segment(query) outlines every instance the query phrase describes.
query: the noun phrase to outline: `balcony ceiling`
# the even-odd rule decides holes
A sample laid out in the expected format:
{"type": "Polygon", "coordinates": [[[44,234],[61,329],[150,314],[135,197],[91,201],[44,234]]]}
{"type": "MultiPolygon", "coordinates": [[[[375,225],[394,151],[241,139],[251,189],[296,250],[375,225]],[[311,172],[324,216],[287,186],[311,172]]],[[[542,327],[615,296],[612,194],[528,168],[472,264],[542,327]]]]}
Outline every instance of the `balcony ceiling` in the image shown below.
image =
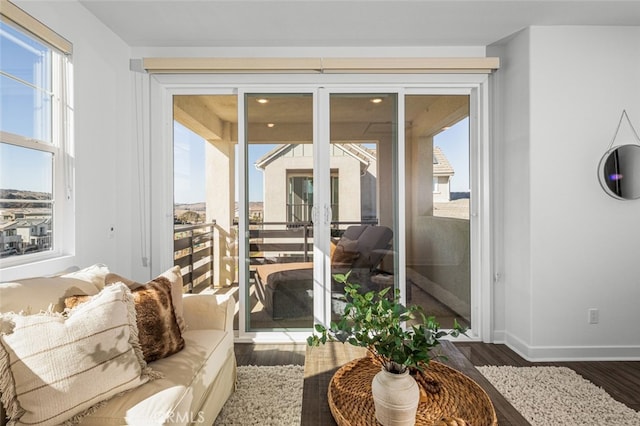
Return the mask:
{"type": "MultiPolygon", "coordinates": [[[[253,96],[248,99],[248,137],[250,143],[282,143],[286,142],[311,143],[313,136],[313,116],[312,98],[308,96],[276,96],[267,97],[270,101],[264,105],[255,101],[265,96],[253,96]],[[274,127],[267,126],[270,122],[274,127]]],[[[396,128],[395,123],[396,105],[394,97],[377,94],[373,95],[350,95],[332,97],[331,106],[331,141],[368,142],[375,141],[389,136],[396,128]],[[372,98],[382,99],[381,103],[371,103],[372,98]]],[[[183,95],[174,97],[174,119],[205,139],[211,141],[228,140],[237,141],[237,98],[231,95],[183,95]]],[[[433,136],[447,127],[468,116],[469,105],[467,96],[444,95],[415,95],[405,97],[405,129],[417,136],[433,136]]]]}
{"type": "Polygon", "coordinates": [[[132,47],[208,46],[213,47],[276,47],[317,46],[323,47],[446,46],[487,46],[531,25],[585,25],[640,26],[640,0],[617,1],[509,0],[494,1],[474,0],[341,0],[337,1],[311,0],[274,1],[270,0],[133,0],[78,0],[94,15],[132,47]]]}

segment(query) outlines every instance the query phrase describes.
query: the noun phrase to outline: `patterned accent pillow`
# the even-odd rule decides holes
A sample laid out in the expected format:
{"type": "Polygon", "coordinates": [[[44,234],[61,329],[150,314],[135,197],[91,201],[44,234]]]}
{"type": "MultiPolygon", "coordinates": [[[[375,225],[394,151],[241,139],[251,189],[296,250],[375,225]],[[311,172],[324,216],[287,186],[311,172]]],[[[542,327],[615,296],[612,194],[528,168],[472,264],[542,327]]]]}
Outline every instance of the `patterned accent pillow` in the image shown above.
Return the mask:
{"type": "MultiPolygon", "coordinates": [[[[184,318],[183,299],[183,282],[180,267],[174,266],[166,271],[158,277],[150,282],[152,282],[161,277],[168,279],[171,284],[171,293],[173,306],[176,318],[181,332],[184,332],[186,328],[184,318]]],[[[106,285],[118,282],[124,282],[130,289],[134,289],[144,284],[139,283],[114,273],[108,273],[105,278],[105,283],[106,285]]]]}
{"type": "MultiPolygon", "coordinates": [[[[169,356],[183,349],[185,344],[179,327],[177,323],[172,303],[171,290],[171,284],[167,278],[161,276],[145,284],[132,285],[131,291],[135,302],[136,319],[139,339],[145,361],[150,362],[169,356]]],[[[72,308],[88,300],[89,296],[73,296],[65,299],[66,308],[72,308]]]]}
{"type": "Polygon", "coordinates": [[[106,288],[87,302],[69,313],[68,318],[60,314],[48,313],[27,316],[11,313],[0,315],[0,375],[0,393],[11,425],[36,425],[41,426],[56,425],[70,420],[76,421],[99,406],[101,402],[125,391],[133,389],[157,376],[147,365],[142,356],[138,340],[133,299],[131,291],[121,284],[106,288]]]}

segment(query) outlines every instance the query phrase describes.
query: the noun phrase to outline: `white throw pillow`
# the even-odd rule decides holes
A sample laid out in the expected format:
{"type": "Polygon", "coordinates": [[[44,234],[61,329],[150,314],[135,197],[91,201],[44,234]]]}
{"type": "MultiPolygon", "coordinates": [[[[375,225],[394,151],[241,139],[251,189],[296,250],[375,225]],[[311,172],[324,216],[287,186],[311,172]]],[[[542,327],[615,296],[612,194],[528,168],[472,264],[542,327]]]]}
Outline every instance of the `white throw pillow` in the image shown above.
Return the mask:
{"type": "Polygon", "coordinates": [[[65,298],[74,295],[82,294],[87,295],[96,295],[104,286],[105,277],[109,271],[105,265],[97,264],[77,271],[51,277],[38,277],[18,280],[11,282],[0,283],[0,312],[23,312],[27,314],[35,314],[48,309],[53,303],[53,311],[62,312],[65,298]]]}
{"type": "Polygon", "coordinates": [[[0,376],[0,393],[10,421],[8,425],[55,425],[72,419],[76,420],[92,411],[102,402],[120,393],[137,387],[154,377],[154,373],[148,368],[139,345],[133,298],[128,288],[123,283],[107,287],[89,301],[72,310],[67,318],[62,315],[49,313],[25,316],[11,313],[0,315],[0,376]]]}
{"type": "Polygon", "coordinates": [[[94,285],[100,290],[104,288],[106,275],[110,272],[107,266],[103,264],[95,264],[88,267],[72,272],[61,275],[61,277],[66,278],[71,278],[80,280],[90,282],[94,285]]]}

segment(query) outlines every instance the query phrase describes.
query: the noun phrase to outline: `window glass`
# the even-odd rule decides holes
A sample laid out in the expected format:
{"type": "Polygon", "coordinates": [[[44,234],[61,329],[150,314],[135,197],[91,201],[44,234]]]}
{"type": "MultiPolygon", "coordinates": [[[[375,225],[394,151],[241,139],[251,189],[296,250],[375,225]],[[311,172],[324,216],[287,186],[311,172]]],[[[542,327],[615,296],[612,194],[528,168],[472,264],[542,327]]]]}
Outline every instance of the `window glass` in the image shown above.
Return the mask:
{"type": "Polygon", "coordinates": [[[37,41],[4,23],[0,23],[0,90],[2,97],[0,108],[0,130],[29,138],[47,142],[51,142],[51,100],[52,96],[51,87],[51,50],[37,41]]]}
{"type": "Polygon", "coordinates": [[[52,249],[53,201],[53,163],[54,155],[49,152],[45,152],[4,143],[0,143],[0,211],[2,215],[0,223],[0,257],[6,257],[33,253],[52,249]]]}
{"type": "MultiPolygon", "coordinates": [[[[54,114],[54,87],[61,87],[61,83],[53,84],[53,63],[63,67],[62,55],[27,31],[0,21],[0,257],[3,265],[30,262],[29,254],[54,250],[54,206],[56,179],[64,179],[64,173],[54,173],[61,165],[59,150],[60,140],[54,138],[52,118],[54,114]]],[[[56,217],[62,217],[61,206],[56,213],[56,217]]],[[[64,103],[61,92],[57,96],[64,103]]],[[[62,71],[55,74],[62,77],[62,71]]]]}

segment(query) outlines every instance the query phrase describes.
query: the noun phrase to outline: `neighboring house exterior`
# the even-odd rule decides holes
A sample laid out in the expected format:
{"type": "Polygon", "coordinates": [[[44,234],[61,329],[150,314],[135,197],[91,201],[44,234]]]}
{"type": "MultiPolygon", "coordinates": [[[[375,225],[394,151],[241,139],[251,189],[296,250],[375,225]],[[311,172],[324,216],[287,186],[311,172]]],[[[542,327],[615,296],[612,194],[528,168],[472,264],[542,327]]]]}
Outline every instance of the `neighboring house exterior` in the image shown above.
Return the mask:
{"type": "Polygon", "coordinates": [[[11,250],[13,249],[18,250],[22,244],[22,236],[18,234],[15,221],[8,222],[4,222],[0,223],[0,250],[3,251],[11,250]]]}
{"type": "Polygon", "coordinates": [[[26,250],[35,250],[39,251],[51,248],[51,235],[50,231],[51,225],[51,218],[30,218],[28,219],[20,219],[0,224],[0,248],[3,250],[15,249],[18,253],[22,253],[26,250]]]}
{"type": "MultiPolygon", "coordinates": [[[[257,168],[264,171],[264,198],[263,215],[264,222],[312,222],[313,194],[313,156],[311,144],[284,144],[278,146],[259,159],[255,164],[257,168]]],[[[360,144],[344,143],[346,144],[331,144],[331,188],[332,222],[353,222],[377,220],[377,163],[375,151],[360,144]],[[346,202],[340,200],[360,200],[360,203],[346,202]]]]}
{"type": "MultiPolygon", "coordinates": [[[[313,161],[311,145],[297,144],[284,144],[278,146],[256,161],[256,167],[264,172],[264,222],[305,222],[312,221],[313,193],[313,161]]],[[[331,188],[332,222],[359,221],[371,221],[377,219],[377,163],[375,149],[369,148],[361,144],[332,144],[331,166],[331,188]],[[361,199],[361,203],[343,202],[339,201],[361,199]]],[[[450,183],[454,170],[440,147],[435,146],[433,153],[433,202],[450,202],[450,183]]]]}
{"type": "Polygon", "coordinates": [[[450,185],[451,179],[454,174],[454,170],[440,147],[435,146],[433,154],[433,198],[434,202],[447,202],[451,200],[451,189],[450,185]]]}

